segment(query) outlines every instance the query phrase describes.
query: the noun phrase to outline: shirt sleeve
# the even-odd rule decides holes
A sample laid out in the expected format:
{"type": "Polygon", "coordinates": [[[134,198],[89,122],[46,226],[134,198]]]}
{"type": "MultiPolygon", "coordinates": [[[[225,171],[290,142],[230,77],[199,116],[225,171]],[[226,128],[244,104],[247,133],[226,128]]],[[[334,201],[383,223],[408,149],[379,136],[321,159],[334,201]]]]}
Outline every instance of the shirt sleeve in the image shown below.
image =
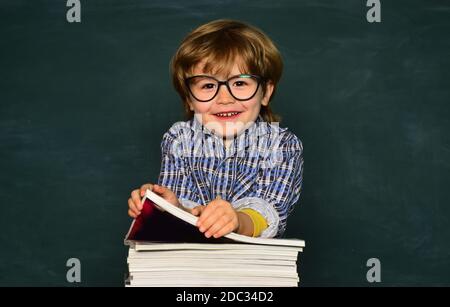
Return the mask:
{"type": "Polygon", "coordinates": [[[266,220],[268,225],[267,229],[262,232],[261,237],[280,237],[284,232],[286,228],[287,218],[293,209],[293,205],[298,201],[302,185],[303,171],[303,149],[302,144],[298,138],[290,132],[285,139],[271,154],[269,166],[262,169],[261,173],[258,177],[253,189],[248,196],[238,200],[232,205],[237,209],[250,208],[260,213],[266,220]]]}
{"type": "Polygon", "coordinates": [[[251,220],[253,224],[253,232],[252,236],[255,237],[259,237],[262,232],[267,228],[267,222],[263,216],[258,212],[252,209],[246,208],[239,211],[247,215],[251,220]]]}
{"type": "Polygon", "coordinates": [[[162,156],[161,161],[161,168],[158,180],[158,184],[168,188],[176,194],[181,204],[187,208],[193,208],[201,203],[197,188],[192,178],[189,173],[190,171],[188,167],[186,167],[182,152],[181,143],[177,141],[176,135],[170,132],[165,133],[161,145],[161,152],[162,156]]]}

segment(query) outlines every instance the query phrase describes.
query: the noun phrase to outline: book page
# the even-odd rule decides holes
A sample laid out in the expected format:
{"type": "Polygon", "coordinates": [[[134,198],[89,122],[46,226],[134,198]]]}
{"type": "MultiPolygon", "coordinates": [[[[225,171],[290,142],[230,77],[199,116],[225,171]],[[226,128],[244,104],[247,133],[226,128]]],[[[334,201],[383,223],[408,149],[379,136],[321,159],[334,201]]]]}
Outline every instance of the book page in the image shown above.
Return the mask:
{"type": "MultiPolygon", "coordinates": [[[[152,201],[156,206],[162,210],[167,212],[176,217],[196,227],[196,225],[198,218],[190,213],[171,204],[161,197],[155,193],[149,190],[147,190],[143,200],[148,199],[152,201]]],[[[269,238],[251,237],[242,235],[235,233],[229,233],[229,234],[224,236],[224,237],[237,242],[253,244],[273,245],[298,247],[301,248],[305,246],[305,242],[303,240],[293,239],[283,239],[269,238]]]]}

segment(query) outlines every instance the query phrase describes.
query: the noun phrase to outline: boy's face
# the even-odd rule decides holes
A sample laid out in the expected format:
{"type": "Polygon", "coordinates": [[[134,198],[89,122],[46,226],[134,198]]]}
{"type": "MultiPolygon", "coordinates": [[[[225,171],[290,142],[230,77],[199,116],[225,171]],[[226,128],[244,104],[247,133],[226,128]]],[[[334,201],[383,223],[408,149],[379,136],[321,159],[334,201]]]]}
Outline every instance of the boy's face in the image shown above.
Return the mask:
{"type": "MultiPolygon", "coordinates": [[[[264,96],[261,83],[256,93],[251,99],[243,101],[238,100],[233,97],[225,85],[220,86],[217,95],[211,101],[205,102],[200,102],[190,95],[188,102],[190,108],[201,123],[210,130],[225,138],[231,138],[238,135],[253,123],[259,115],[261,106],[267,106],[271,95],[273,91],[273,84],[269,82],[266,85],[266,91],[264,96]]],[[[200,63],[194,67],[193,76],[202,75],[206,75],[211,76],[221,81],[227,80],[231,77],[246,73],[240,70],[236,60],[228,75],[221,74],[213,75],[207,73],[203,70],[204,62],[200,63]]],[[[239,80],[236,84],[232,81],[230,85],[240,86],[239,80]]]]}

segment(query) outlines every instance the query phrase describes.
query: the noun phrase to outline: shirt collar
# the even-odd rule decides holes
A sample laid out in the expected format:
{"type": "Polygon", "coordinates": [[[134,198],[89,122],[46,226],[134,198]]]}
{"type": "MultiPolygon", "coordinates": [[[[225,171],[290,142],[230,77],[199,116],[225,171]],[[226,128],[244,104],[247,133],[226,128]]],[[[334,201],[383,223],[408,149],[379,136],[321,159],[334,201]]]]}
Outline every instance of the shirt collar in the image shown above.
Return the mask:
{"type": "MultiPolygon", "coordinates": [[[[236,137],[238,138],[244,135],[248,130],[248,133],[252,133],[256,132],[258,136],[259,135],[263,135],[269,133],[268,129],[264,129],[270,126],[267,122],[264,121],[261,115],[259,115],[256,119],[250,126],[240,133],[240,135],[236,137]]],[[[194,116],[191,120],[191,129],[195,132],[201,132],[205,135],[213,136],[218,137],[206,127],[201,124],[198,119],[194,116]]]]}
{"type": "MultiPolygon", "coordinates": [[[[274,138],[282,132],[288,129],[286,128],[280,128],[277,123],[272,123],[264,121],[264,120],[260,114],[253,123],[236,137],[234,138],[232,143],[226,150],[226,155],[231,155],[231,154],[245,150],[256,143],[262,137],[269,134],[270,138],[274,138]]],[[[205,139],[211,138],[216,144],[219,143],[223,145],[223,140],[221,136],[216,135],[211,131],[200,123],[194,115],[190,122],[191,129],[192,129],[194,134],[199,134],[200,132],[205,139]]]]}

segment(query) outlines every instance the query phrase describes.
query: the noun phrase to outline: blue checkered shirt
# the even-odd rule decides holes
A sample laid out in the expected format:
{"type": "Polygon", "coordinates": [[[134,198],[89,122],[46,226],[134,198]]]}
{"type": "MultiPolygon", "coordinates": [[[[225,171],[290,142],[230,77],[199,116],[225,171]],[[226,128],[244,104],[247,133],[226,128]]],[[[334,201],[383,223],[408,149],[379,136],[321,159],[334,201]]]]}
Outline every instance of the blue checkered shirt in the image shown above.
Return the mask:
{"type": "Polygon", "coordinates": [[[176,123],[164,134],[161,146],[162,152],[162,164],[158,183],[171,189],[184,207],[192,208],[198,205],[206,205],[220,195],[222,199],[227,200],[237,210],[249,208],[259,212],[266,220],[269,226],[262,232],[261,237],[279,237],[285,232],[287,219],[299,197],[302,185],[303,163],[303,149],[301,141],[291,132],[273,123],[264,122],[260,117],[250,126],[237,136],[229,146],[225,147],[222,138],[204,126],[195,117],[189,121],[176,123]]]}

